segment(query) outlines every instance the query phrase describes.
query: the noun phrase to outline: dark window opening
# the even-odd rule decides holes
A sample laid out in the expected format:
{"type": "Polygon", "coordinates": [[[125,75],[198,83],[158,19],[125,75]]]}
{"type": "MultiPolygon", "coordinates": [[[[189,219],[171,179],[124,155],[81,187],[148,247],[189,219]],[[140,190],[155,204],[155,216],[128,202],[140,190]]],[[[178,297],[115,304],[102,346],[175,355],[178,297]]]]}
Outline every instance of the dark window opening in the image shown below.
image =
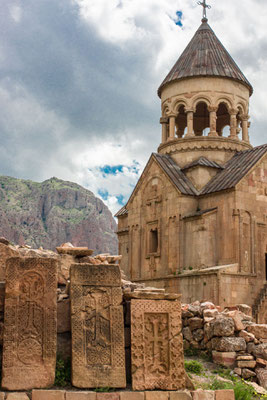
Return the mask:
{"type": "Polygon", "coordinates": [[[150,230],[150,253],[157,253],[158,251],[158,229],[156,228],[150,230]]]}

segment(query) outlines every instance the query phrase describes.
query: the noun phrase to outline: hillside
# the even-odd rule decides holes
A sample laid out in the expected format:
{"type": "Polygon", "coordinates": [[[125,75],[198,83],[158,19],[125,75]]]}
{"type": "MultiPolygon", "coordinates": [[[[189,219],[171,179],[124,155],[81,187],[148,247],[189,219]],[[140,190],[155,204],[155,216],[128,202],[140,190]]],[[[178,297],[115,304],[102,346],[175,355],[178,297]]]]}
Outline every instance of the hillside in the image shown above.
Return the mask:
{"type": "Polygon", "coordinates": [[[0,236],[4,236],[15,244],[26,244],[36,248],[41,247],[54,250],[56,246],[68,241],[77,246],[87,246],[95,250],[95,254],[107,252],[117,254],[116,223],[111,213],[105,204],[90,191],[74,183],[52,178],[41,183],[4,176],[0,176],[0,236]]]}

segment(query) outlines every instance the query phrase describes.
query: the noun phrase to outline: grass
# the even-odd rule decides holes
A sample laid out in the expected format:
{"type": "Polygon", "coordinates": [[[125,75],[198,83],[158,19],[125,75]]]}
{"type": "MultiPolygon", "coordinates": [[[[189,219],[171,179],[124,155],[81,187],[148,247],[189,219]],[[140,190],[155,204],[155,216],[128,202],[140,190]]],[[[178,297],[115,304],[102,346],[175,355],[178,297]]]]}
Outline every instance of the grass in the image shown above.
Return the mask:
{"type": "Polygon", "coordinates": [[[202,364],[199,361],[195,360],[188,360],[190,361],[185,360],[185,370],[190,373],[193,373],[199,375],[204,372],[204,368],[202,364]]]}

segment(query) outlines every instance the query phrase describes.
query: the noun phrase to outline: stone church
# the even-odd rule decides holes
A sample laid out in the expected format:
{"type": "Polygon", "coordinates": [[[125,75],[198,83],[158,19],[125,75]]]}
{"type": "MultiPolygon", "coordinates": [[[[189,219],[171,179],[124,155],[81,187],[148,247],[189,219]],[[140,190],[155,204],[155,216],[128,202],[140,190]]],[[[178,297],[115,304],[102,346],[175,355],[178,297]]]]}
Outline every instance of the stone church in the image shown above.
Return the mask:
{"type": "Polygon", "coordinates": [[[122,256],[122,268],[130,279],[137,282],[143,282],[148,286],[164,287],[170,292],[182,293],[182,301],[209,300],[223,307],[244,303],[251,305],[258,322],[267,323],[267,197],[267,144],[256,147],[251,146],[249,135],[249,99],[253,92],[252,86],[214,33],[204,16],[201,25],[176,63],[158,89],[162,107],[160,122],[162,126],[162,137],[157,153],[152,154],[127,204],[117,214],[118,224],[119,251],[122,256]]]}

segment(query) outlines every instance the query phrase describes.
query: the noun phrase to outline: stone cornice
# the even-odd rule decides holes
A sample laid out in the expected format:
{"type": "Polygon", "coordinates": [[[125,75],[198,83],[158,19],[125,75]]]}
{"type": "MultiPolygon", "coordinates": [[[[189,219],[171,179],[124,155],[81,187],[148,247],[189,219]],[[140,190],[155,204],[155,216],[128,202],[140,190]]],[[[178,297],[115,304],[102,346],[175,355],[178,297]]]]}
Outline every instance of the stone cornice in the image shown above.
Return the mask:
{"type": "Polygon", "coordinates": [[[254,148],[250,144],[243,141],[228,138],[216,137],[200,137],[192,136],[194,137],[176,138],[171,141],[161,144],[158,148],[158,152],[162,154],[170,154],[178,152],[178,151],[199,150],[203,149],[232,151],[234,152],[248,150],[254,148]]]}

